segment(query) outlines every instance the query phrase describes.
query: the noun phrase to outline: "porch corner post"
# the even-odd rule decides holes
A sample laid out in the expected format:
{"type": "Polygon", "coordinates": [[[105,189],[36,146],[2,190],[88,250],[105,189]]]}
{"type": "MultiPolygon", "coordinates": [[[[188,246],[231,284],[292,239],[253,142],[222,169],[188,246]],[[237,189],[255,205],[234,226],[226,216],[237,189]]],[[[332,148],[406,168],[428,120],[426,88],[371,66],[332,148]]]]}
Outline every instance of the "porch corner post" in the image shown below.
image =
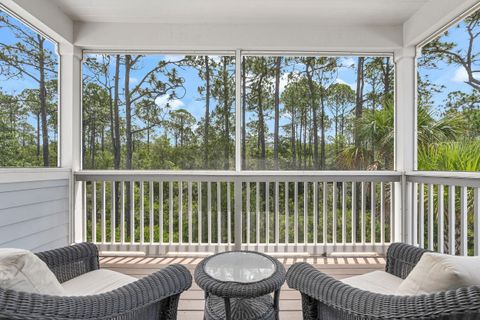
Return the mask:
{"type": "Polygon", "coordinates": [[[417,127],[417,75],[416,66],[417,48],[413,47],[404,47],[395,51],[394,55],[394,59],[396,67],[396,100],[394,129],[395,133],[395,170],[402,173],[401,181],[395,184],[394,191],[394,220],[393,241],[400,242],[413,243],[412,222],[412,213],[413,208],[412,203],[411,186],[406,179],[405,174],[416,169],[416,159],[417,141],[416,137],[417,127]]]}
{"type": "Polygon", "coordinates": [[[60,167],[72,169],[72,173],[70,187],[70,242],[75,243],[83,241],[85,228],[83,218],[83,186],[81,182],[75,182],[74,176],[74,172],[81,169],[81,101],[81,67],[82,51],[80,48],[68,43],[60,43],[58,49],[60,60],[60,66],[59,70],[60,76],[59,86],[60,98],[60,115],[59,119],[60,133],[60,157],[59,159],[60,167]]]}

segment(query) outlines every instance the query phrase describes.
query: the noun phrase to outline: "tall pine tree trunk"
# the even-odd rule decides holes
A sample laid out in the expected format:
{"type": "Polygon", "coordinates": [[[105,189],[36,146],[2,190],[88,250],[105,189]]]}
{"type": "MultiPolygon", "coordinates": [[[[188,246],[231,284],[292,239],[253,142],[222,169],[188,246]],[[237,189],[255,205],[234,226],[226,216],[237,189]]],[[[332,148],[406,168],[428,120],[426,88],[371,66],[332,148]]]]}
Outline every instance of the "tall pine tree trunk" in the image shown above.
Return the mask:
{"type": "Polygon", "coordinates": [[[205,87],[206,92],[205,117],[204,140],[204,163],[205,169],[209,169],[209,138],[210,116],[210,74],[209,57],[205,55],[204,59],[205,63],[205,75],[206,89],[205,87]]]}
{"type": "Polygon", "coordinates": [[[114,88],[114,114],[115,118],[114,129],[114,167],[116,170],[120,169],[121,155],[120,131],[120,126],[119,95],[119,88],[120,66],[120,56],[116,54],[115,65],[114,88]]]}
{"type": "Polygon", "coordinates": [[[265,133],[265,125],[263,105],[262,87],[263,79],[263,73],[258,82],[257,92],[258,96],[258,138],[260,150],[260,164],[259,169],[265,169],[266,152],[265,133]]]}
{"type": "Polygon", "coordinates": [[[245,57],[242,57],[242,141],[241,139],[242,145],[242,155],[241,153],[242,161],[242,168],[246,170],[246,97],[247,99],[246,92],[246,64],[245,57]]]}
{"type": "Polygon", "coordinates": [[[293,108],[292,107],[291,118],[292,116],[291,125],[291,143],[293,162],[293,169],[297,169],[297,164],[296,137],[296,131],[295,116],[295,112],[293,108]]]}
{"type": "Polygon", "coordinates": [[[224,108],[225,134],[224,155],[225,161],[224,165],[224,169],[227,170],[229,169],[229,160],[230,128],[230,112],[229,107],[230,109],[229,101],[230,97],[229,95],[228,78],[227,61],[227,57],[223,57],[223,66],[224,98],[223,96],[224,108]]]}
{"type": "Polygon", "coordinates": [[[41,115],[42,136],[43,158],[43,165],[47,168],[49,165],[49,147],[47,114],[48,112],[47,107],[48,109],[46,98],[45,68],[45,64],[44,39],[41,35],[37,35],[39,50],[38,64],[39,72],[39,96],[41,115]]]}
{"type": "Polygon", "coordinates": [[[359,57],[358,59],[357,72],[356,95],[355,114],[354,135],[356,151],[355,160],[356,165],[356,169],[361,169],[361,160],[358,153],[360,152],[362,146],[360,140],[359,123],[362,117],[363,113],[363,100],[364,78],[364,57],[359,57]]]}
{"type": "Polygon", "coordinates": [[[311,58],[307,58],[306,69],[306,73],[310,94],[310,105],[312,112],[313,136],[313,148],[314,146],[313,158],[314,168],[319,170],[320,166],[319,158],[318,137],[318,127],[317,108],[315,94],[315,87],[313,79],[313,68],[312,63],[315,63],[311,58]]]}
{"type": "MultiPolygon", "coordinates": [[[[126,127],[126,164],[125,166],[127,170],[131,170],[132,168],[133,147],[132,144],[132,120],[131,99],[130,86],[129,79],[130,81],[131,61],[131,56],[126,54],[125,59],[125,72],[124,93],[125,105],[126,127]]],[[[127,232],[127,236],[134,237],[134,234],[131,234],[130,229],[131,217],[133,214],[133,208],[132,204],[134,200],[131,196],[131,189],[134,188],[135,184],[129,181],[126,185],[126,205],[127,211],[126,220],[127,232]]]]}
{"type": "Polygon", "coordinates": [[[326,146],[325,119],[325,99],[324,94],[322,91],[321,100],[321,151],[320,166],[322,170],[326,168],[326,146]]]}
{"type": "Polygon", "coordinates": [[[280,145],[279,138],[279,116],[280,94],[280,87],[281,67],[281,63],[282,57],[277,57],[275,61],[275,95],[274,126],[274,158],[275,168],[278,169],[279,167],[279,143],[280,145]]]}

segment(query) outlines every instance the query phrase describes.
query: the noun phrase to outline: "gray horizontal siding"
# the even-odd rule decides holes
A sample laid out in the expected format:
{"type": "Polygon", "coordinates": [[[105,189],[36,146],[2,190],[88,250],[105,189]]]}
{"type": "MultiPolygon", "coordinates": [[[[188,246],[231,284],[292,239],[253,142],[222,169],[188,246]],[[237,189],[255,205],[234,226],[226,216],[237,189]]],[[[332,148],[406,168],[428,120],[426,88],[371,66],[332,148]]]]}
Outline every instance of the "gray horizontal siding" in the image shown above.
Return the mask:
{"type": "Polygon", "coordinates": [[[34,251],[41,251],[63,246],[68,245],[69,241],[69,183],[68,179],[61,179],[57,180],[50,180],[27,182],[0,183],[0,247],[9,247],[22,248],[34,251]]]}

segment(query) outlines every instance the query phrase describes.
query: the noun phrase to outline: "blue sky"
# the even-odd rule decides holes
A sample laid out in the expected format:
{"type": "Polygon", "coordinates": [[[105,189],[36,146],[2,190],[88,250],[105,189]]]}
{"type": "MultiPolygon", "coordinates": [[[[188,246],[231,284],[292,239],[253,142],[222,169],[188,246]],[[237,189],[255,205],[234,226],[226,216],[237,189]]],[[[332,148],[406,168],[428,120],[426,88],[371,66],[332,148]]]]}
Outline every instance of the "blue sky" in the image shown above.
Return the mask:
{"type": "MultiPolygon", "coordinates": [[[[30,77],[26,76],[10,79],[6,78],[4,74],[0,74],[0,90],[9,94],[13,95],[21,93],[24,89],[38,89],[38,83],[30,77]]],[[[19,42],[19,40],[13,32],[6,28],[0,28],[0,42],[9,45],[13,45],[19,42]]],[[[20,21],[7,15],[6,13],[0,10],[0,16],[7,17],[11,22],[20,27],[27,33],[36,36],[36,32],[23,25],[20,21]]],[[[52,52],[56,57],[56,44],[47,39],[44,43],[44,47],[46,50],[52,52]]],[[[37,120],[30,116],[26,121],[36,130],[37,128],[37,120]]],[[[56,135],[57,129],[56,127],[49,127],[48,129],[50,138],[54,139],[56,135]]],[[[30,73],[36,76],[38,72],[35,68],[27,66],[25,69],[30,73]]],[[[55,75],[48,72],[46,74],[47,80],[53,79],[55,75]]],[[[58,63],[55,68],[58,70],[58,63]]]]}
{"type": "MultiPolygon", "coordinates": [[[[465,82],[466,73],[461,67],[440,63],[438,70],[424,69],[419,69],[420,74],[424,76],[428,74],[431,81],[439,85],[443,85],[447,88],[442,92],[435,94],[434,99],[438,116],[443,110],[444,101],[450,91],[460,90],[469,93],[471,89],[465,82]]],[[[203,84],[202,80],[198,77],[197,71],[192,68],[185,67],[179,70],[179,74],[186,79],[184,84],[186,89],[186,94],[181,99],[177,99],[169,102],[173,109],[183,108],[187,110],[198,120],[204,115],[204,108],[205,102],[198,92],[197,87],[203,84]]],[[[356,64],[357,57],[345,57],[340,59],[343,67],[339,68],[336,82],[347,84],[355,89],[356,74],[354,65],[356,64]]],[[[8,80],[2,79],[0,82],[0,90],[11,94],[18,93],[27,88],[36,88],[36,83],[27,77],[20,78],[22,79],[8,80]]],[[[448,36],[444,36],[443,39],[449,41],[455,41],[459,48],[464,48],[466,44],[466,37],[462,28],[459,29],[454,26],[450,30],[448,36]]],[[[151,55],[144,58],[144,69],[148,69],[157,64],[159,60],[169,59],[173,60],[182,58],[182,56],[173,56],[151,55]]],[[[2,42],[11,44],[17,42],[14,34],[5,28],[0,28],[0,38],[2,42]]],[[[142,76],[143,70],[137,70],[131,73],[131,82],[133,86],[142,76]]],[[[48,50],[55,52],[55,44],[47,40],[46,45],[48,50]]],[[[156,100],[158,105],[165,105],[167,101],[167,97],[162,97],[156,100]]],[[[273,123],[271,119],[268,123],[270,133],[273,127],[273,123]]],[[[286,75],[282,79],[282,89],[286,84],[286,75]]],[[[215,107],[216,103],[213,99],[211,101],[212,111],[215,107]]],[[[285,124],[289,120],[285,118],[281,120],[281,124],[285,124]]],[[[248,118],[255,118],[255,114],[249,113],[248,118]]],[[[211,57],[214,59],[219,59],[219,57],[211,57]]],[[[83,72],[88,72],[85,67],[83,72]]],[[[13,17],[9,19],[16,21],[13,17]]],[[[368,86],[365,91],[369,91],[368,86]]],[[[36,125],[33,121],[31,125],[36,125]]],[[[0,14],[5,15],[2,11],[0,14]]]]}
{"type": "MultiPolygon", "coordinates": [[[[468,93],[472,93],[472,88],[464,82],[467,80],[467,74],[464,68],[460,66],[452,64],[448,64],[444,62],[440,62],[438,65],[438,69],[421,68],[417,69],[422,77],[428,76],[431,82],[440,86],[444,86],[446,88],[441,92],[435,93],[433,97],[436,116],[440,116],[444,109],[445,100],[450,92],[457,91],[468,93]]],[[[456,24],[450,28],[447,35],[443,35],[440,37],[441,41],[450,42],[455,42],[457,45],[456,50],[466,50],[468,38],[462,21],[459,29],[456,24]]],[[[480,49],[480,44],[478,40],[474,44],[474,52],[478,52],[480,49]]]]}

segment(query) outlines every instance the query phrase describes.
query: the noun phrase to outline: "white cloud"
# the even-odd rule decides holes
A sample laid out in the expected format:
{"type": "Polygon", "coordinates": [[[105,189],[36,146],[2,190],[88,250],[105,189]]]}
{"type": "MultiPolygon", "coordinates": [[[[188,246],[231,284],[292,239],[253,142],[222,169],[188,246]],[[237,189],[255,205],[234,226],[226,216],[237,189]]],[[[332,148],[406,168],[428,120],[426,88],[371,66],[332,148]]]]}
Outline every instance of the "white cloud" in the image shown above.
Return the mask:
{"type": "Polygon", "coordinates": [[[343,66],[348,67],[353,67],[351,66],[355,65],[355,61],[354,59],[350,57],[345,57],[347,58],[342,58],[340,62],[343,66]]]}
{"type": "Polygon", "coordinates": [[[134,77],[130,77],[129,79],[130,83],[135,84],[136,82],[137,84],[139,80],[137,79],[139,78],[134,77]]]}
{"type": "Polygon", "coordinates": [[[345,81],[339,78],[338,77],[335,81],[335,83],[348,85],[349,86],[353,89],[351,90],[356,90],[356,84],[352,84],[345,81]]]}
{"type": "Polygon", "coordinates": [[[454,75],[452,79],[452,81],[457,82],[464,82],[468,81],[468,74],[464,67],[460,66],[460,67],[456,69],[454,75]]]}
{"type": "Polygon", "coordinates": [[[170,96],[171,95],[165,94],[167,95],[163,95],[155,99],[155,103],[160,107],[163,108],[167,106],[167,103],[173,110],[178,109],[184,106],[186,105],[181,101],[181,100],[173,98],[172,100],[170,96]]]}

